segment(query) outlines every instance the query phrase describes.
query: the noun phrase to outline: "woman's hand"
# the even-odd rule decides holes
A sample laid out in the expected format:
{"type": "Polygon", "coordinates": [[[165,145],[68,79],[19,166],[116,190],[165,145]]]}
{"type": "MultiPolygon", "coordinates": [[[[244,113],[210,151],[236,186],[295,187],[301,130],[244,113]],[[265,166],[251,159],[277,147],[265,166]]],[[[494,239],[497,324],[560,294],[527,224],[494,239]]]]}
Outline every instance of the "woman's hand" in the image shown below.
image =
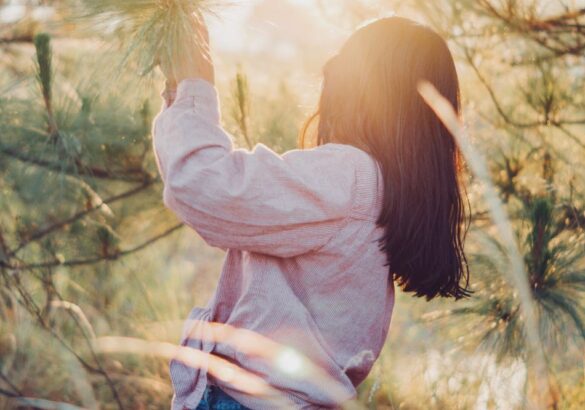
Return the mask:
{"type": "Polygon", "coordinates": [[[175,50],[174,55],[164,55],[160,57],[160,68],[166,79],[166,85],[167,89],[174,89],[182,80],[187,79],[201,78],[213,84],[215,81],[214,68],[210,51],[208,30],[202,15],[198,13],[192,15],[191,23],[193,27],[194,36],[175,50]]]}

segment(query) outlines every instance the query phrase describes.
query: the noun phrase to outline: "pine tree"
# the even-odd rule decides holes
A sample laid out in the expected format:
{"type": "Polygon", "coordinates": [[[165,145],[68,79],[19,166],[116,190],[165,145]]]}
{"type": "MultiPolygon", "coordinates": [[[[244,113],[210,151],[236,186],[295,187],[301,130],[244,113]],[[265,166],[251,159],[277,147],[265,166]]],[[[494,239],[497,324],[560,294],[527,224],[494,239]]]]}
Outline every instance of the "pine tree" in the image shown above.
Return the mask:
{"type": "MultiPolygon", "coordinates": [[[[27,368],[37,360],[42,369],[62,354],[77,362],[71,367],[86,375],[79,380],[88,380],[89,375],[98,375],[98,380],[84,383],[90,399],[98,385],[118,408],[132,407],[120,392],[128,387],[116,380],[113,361],[98,354],[93,347],[95,333],[86,316],[86,311],[107,311],[109,305],[122,296],[115,285],[117,278],[111,262],[125,259],[177,231],[183,226],[164,211],[160,200],[161,186],[151,149],[150,128],[153,112],[149,98],[135,101],[129,106],[120,95],[96,92],[98,84],[80,86],[72,91],[62,86],[66,80],[57,72],[51,39],[48,34],[40,33],[34,37],[36,90],[29,93],[25,85],[17,93],[11,88],[0,96],[0,260],[2,335],[1,376],[11,388],[7,395],[27,396],[29,392],[18,385],[19,369],[27,368]],[[38,340],[46,340],[47,357],[35,358],[41,347],[25,346],[38,340]],[[146,226],[142,221],[157,213],[159,221],[146,226]],[[82,297],[97,283],[99,294],[82,297]]],[[[56,396],[62,399],[84,396],[67,390],[56,396]]],[[[66,371],[41,378],[40,383],[56,376],[71,377],[66,371]]],[[[91,317],[94,324],[102,314],[91,317]]]]}
{"type": "MultiPolygon", "coordinates": [[[[546,8],[537,2],[499,2],[484,0],[475,2],[413,3],[418,9],[426,8],[428,17],[442,33],[451,38],[453,46],[467,69],[471,70],[489,104],[477,104],[466,114],[473,118],[471,135],[490,159],[492,178],[509,213],[523,257],[528,282],[536,310],[539,334],[549,369],[549,390],[546,405],[556,408],[560,405],[560,387],[555,380],[575,368],[575,349],[581,349],[585,340],[585,176],[580,165],[585,157],[585,140],[582,133],[585,125],[584,95],[573,91],[584,88],[585,78],[579,70],[584,61],[585,10],[559,3],[546,8]]],[[[530,362],[526,339],[526,325],[516,289],[505,279],[510,268],[509,251],[498,238],[479,201],[474,204],[475,221],[469,250],[476,294],[465,306],[450,311],[468,331],[464,340],[472,345],[476,343],[497,354],[499,360],[518,358],[530,362]]],[[[480,99],[468,85],[469,99],[480,99]]],[[[568,385],[578,385],[579,379],[572,378],[568,385]]]]}

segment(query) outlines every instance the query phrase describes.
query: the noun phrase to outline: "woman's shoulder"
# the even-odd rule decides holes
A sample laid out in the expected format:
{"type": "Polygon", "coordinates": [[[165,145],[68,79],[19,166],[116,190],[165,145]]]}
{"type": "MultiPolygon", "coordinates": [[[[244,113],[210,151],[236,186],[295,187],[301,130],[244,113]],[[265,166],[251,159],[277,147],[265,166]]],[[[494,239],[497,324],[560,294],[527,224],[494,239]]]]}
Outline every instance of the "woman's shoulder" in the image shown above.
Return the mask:
{"type": "Polygon", "coordinates": [[[375,166],[375,158],[367,152],[359,148],[352,145],[337,143],[327,143],[312,148],[304,149],[296,149],[288,151],[282,155],[284,157],[291,158],[295,157],[299,158],[303,157],[307,157],[307,159],[316,158],[314,159],[321,158],[326,162],[331,162],[340,161],[347,166],[355,165],[361,168],[364,167],[370,171],[375,171],[374,164],[375,166]],[[329,157],[330,161],[326,161],[329,157]]]}

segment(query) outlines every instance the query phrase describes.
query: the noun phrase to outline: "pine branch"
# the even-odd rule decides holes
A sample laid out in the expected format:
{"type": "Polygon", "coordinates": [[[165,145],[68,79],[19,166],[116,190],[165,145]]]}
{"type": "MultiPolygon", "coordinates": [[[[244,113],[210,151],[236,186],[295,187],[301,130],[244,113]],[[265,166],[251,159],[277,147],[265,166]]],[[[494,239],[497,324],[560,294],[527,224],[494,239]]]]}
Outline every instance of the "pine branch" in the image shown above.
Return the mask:
{"type": "Polygon", "coordinates": [[[21,397],[20,394],[17,394],[4,389],[0,388],[0,395],[2,395],[11,398],[16,398],[21,397]]]}
{"type": "Polygon", "coordinates": [[[585,28],[585,25],[576,23],[567,23],[571,20],[575,21],[580,17],[585,16],[585,8],[574,10],[570,10],[562,14],[542,20],[540,24],[535,24],[535,28],[550,26],[558,26],[563,25],[573,27],[580,27],[585,28]]]}
{"type": "Polygon", "coordinates": [[[499,116],[508,124],[516,128],[520,128],[524,129],[531,128],[535,128],[543,126],[553,126],[560,129],[582,148],[585,149],[585,144],[575,136],[568,135],[566,128],[562,126],[566,124],[575,125],[585,123],[585,119],[535,120],[537,121],[523,122],[512,117],[507,113],[492,87],[473,60],[473,57],[470,50],[459,43],[459,46],[463,49],[467,62],[474,72],[486,90],[499,116]]]}
{"type": "Polygon", "coordinates": [[[0,145],[0,153],[13,158],[19,161],[31,164],[51,170],[56,172],[63,173],[74,176],[90,177],[99,179],[128,182],[141,182],[148,181],[151,177],[147,172],[139,168],[126,170],[122,173],[116,173],[105,169],[86,165],[77,160],[75,164],[65,165],[58,162],[45,160],[26,155],[15,148],[0,145]]]}
{"type": "Polygon", "coordinates": [[[23,34],[25,35],[20,35],[0,38],[0,44],[27,44],[35,42],[34,41],[34,37],[29,34],[23,34]]]}
{"type": "Polygon", "coordinates": [[[510,5],[507,10],[500,10],[488,0],[478,0],[478,4],[487,15],[497,19],[513,31],[526,37],[551,52],[556,57],[562,57],[566,55],[572,55],[580,57],[585,49],[585,24],[579,19],[585,15],[585,9],[581,8],[580,9],[568,10],[564,13],[552,17],[539,19],[532,16],[526,17],[520,17],[516,5],[510,5]],[[575,42],[567,42],[566,33],[571,34],[570,38],[575,40],[575,42]]]}
{"type": "Polygon", "coordinates": [[[149,181],[139,186],[119,194],[115,195],[104,200],[100,203],[92,207],[79,212],[66,219],[53,224],[45,228],[39,230],[29,236],[26,241],[21,243],[13,250],[7,252],[6,254],[9,258],[13,256],[22,249],[32,243],[39,240],[48,235],[71,224],[104,207],[137,194],[154,185],[158,180],[149,181]]]}
{"type": "Polygon", "coordinates": [[[135,57],[138,61],[142,75],[147,74],[153,70],[161,59],[173,61],[180,55],[184,54],[184,48],[188,43],[193,47],[197,47],[197,30],[193,23],[193,14],[200,14],[204,12],[212,13],[225,1],[221,0],[131,0],[82,0],[80,10],[76,13],[78,18],[90,22],[95,27],[103,26],[110,29],[113,20],[118,21],[117,28],[123,35],[126,50],[124,62],[128,61],[131,57],[135,57]]]}
{"type": "Polygon", "coordinates": [[[160,234],[155,236],[140,244],[132,248],[103,256],[93,258],[81,259],[77,259],[66,261],[57,260],[44,262],[21,265],[12,265],[2,261],[0,261],[0,266],[15,271],[28,271],[38,269],[57,267],[61,266],[66,267],[76,267],[96,264],[108,261],[114,261],[140,251],[162,239],[166,238],[184,226],[182,223],[174,226],[160,234]]]}

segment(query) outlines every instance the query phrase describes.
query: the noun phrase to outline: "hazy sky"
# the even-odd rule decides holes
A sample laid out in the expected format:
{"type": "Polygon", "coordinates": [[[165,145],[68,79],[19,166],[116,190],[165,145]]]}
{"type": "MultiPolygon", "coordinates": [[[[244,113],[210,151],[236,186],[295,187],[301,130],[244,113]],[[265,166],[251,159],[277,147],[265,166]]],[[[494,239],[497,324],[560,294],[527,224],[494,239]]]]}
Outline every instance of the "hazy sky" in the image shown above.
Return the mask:
{"type": "Polygon", "coordinates": [[[210,21],[212,39],[219,50],[238,52],[259,53],[268,51],[285,59],[294,57],[301,47],[305,52],[307,47],[313,47],[321,49],[335,46],[345,36],[345,32],[330,21],[322,17],[313,0],[233,0],[230,5],[221,10],[219,19],[213,18],[210,21]]]}
{"type": "MultiPolygon", "coordinates": [[[[221,76],[231,77],[240,66],[253,77],[255,82],[278,84],[278,79],[284,79],[298,87],[312,90],[319,85],[321,68],[327,59],[336,52],[349,34],[347,24],[342,24],[333,17],[325,17],[317,4],[317,0],[225,0],[227,4],[217,11],[218,17],[208,16],[207,20],[210,27],[212,47],[221,76]]],[[[0,7],[0,23],[15,23],[23,17],[27,11],[23,0],[9,0],[4,7],[0,7]]],[[[33,8],[33,18],[41,19],[51,19],[54,11],[51,7],[40,7],[33,8]]],[[[352,0],[321,0],[327,7],[340,8],[347,2],[352,0]]]]}
{"type": "Polygon", "coordinates": [[[276,87],[279,83],[279,79],[284,79],[300,93],[313,96],[317,93],[321,75],[321,68],[327,59],[336,51],[347,36],[347,31],[330,19],[324,17],[313,0],[234,0],[231,5],[220,10],[218,18],[208,18],[212,45],[220,77],[233,75],[237,67],[241,65],[253,77],[252,81],[258,86],[276,87]]]}
{"type": "MultiPolygon", "coordinates": [[[[238,55],[247,58],[257,58],[280,62],[294,62],[302,67],[306,62],[319,63],[319,56],[323,58],[338,48],[347,33],[334,21],[323,17],[315,0],[226,0],[226,5],[219,8],[218,17],[208,17],[214,51],[227,55],[238,55]]],[[[27,9],[23,0],[9,0],[0,10],[0,24],[15,23],[26,15],[27,9]]],[[[39,6],[32,9],[33,17],[41,20],[52,17],[53,9],[47,6],[39,6]]],[[[340,0],[334,0],[339,4],[340,0]]]]}

